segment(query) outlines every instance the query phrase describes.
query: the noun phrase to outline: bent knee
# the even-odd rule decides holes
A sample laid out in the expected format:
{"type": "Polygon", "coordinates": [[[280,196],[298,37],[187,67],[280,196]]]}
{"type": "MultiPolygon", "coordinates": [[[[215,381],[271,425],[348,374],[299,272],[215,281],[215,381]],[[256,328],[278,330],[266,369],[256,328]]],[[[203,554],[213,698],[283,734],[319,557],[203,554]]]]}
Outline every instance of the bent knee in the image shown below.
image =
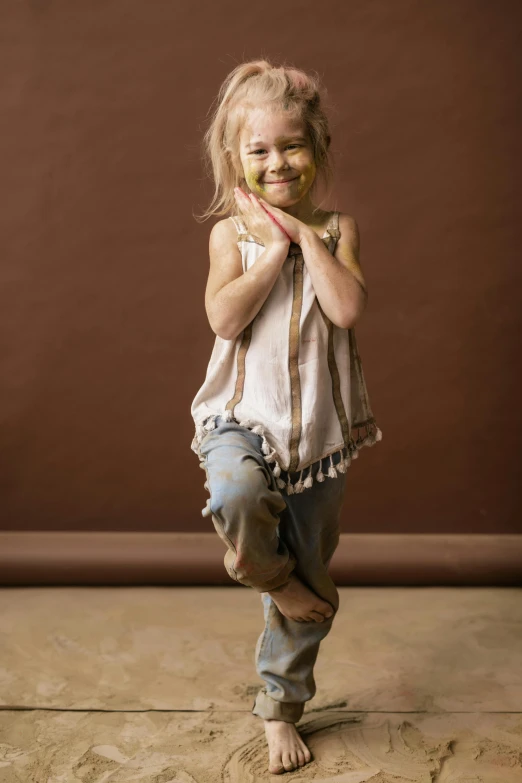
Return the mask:
{"type": "Polygon", "coordinates": [[[216,480],[215,477],[210,477],[209,483],[210,499],[209,503],[212,513],[217,516],[232,518],[248,513],[249,517],[273,517],[286,508],[286,504],[281,494],[276,490],[272,490],[269,485],[265,470],[259,466],[257,470],[244,471],[240,475],[229,481],[216,480]]]}

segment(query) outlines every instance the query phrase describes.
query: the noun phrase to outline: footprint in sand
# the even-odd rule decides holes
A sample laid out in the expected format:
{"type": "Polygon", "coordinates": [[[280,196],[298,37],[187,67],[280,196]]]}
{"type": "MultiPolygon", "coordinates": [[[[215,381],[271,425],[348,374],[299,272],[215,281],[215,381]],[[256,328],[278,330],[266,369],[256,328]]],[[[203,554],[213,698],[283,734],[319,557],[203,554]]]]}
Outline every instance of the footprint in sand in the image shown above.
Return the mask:
{"type": "MultiPolygon", "coordinates": [[[[391,719],[380,716],[348,716],[344,713],[330,712],[299,726],[299,731],[312,753],[313,759],[308,765],[285,775],[277,776],[283,781],[288,775],[293,783],[362,783],[381,775],[395,776],[405,783],[429,783],[440,770],[443,759],[452,754],[449,743],[442,742],[437,746],[430,737],[425,743],[421,732],[408,721],[391,719]]],[[[268,753],[264,732],[238,749],[227,760],[222,771],[222,783],[259,783],[276,779],[267,770],[268,753]]]]}

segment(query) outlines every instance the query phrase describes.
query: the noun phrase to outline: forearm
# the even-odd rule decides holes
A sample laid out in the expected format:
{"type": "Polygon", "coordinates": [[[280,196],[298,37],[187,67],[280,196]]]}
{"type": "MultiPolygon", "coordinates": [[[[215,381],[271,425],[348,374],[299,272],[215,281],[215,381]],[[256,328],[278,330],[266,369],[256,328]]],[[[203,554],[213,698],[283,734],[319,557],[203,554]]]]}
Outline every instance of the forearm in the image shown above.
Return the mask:
{"type": "Polygon", "coordinates": [[[214,331],[226,340],[234,339],[255,317],[266,300],[279,274],[288,253],[288,244],[274,244],[266,248],[251,267],[243,274],[222,288],[214,298],[212,311],[214,316],[212,320],[214,331]]]}
{"type": "Polygon", "coordinates": [[[342,328],[351,328],[363,312],[367,301],[367,294],[365,289],[349,269],[338,261],[330,252],[316,232],[310,229],[303,232],[300,244],[306,266],[311,278],[312,284],[318,300],[324,312],[333,323],[342,328]]]}

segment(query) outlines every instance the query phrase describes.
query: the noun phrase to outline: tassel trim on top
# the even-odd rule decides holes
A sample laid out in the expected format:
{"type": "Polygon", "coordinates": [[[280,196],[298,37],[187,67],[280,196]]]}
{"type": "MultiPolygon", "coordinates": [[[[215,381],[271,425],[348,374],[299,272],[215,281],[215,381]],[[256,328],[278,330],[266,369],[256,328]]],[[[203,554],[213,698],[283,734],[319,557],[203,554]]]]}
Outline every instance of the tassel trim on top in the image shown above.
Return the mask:
{"type": "MultiPolygon", "coordinates": [[[[315,477],[315,481],[322,482],[327,478],[336,478],[339,472],[345,474],[352,460],[359,456],[358,452],[364,446],[371,446],[382,439],[382,433],[373,419],[352,427],[357,433],[356,438],[351,437],[348,445],[338,449],[305,467],[300,472],[297,480],[293,485],[289,475],[285,482],[281,477],[282,470],[276,456],[276,450],[271,447],[266,437],[264,427],[249,420],[237,421],[231,410],[227,410],[222,414],[215,414],[206,419],[204,424],[196,425],[196,431],[190,448],[198,455],[200,463],[204,463],[205,458],[200,451],[200,445],[206,434],[216,428],[216,420],[219,416],[225,421],[233,421],[262,437],[262,452],[276,480],[278,488],[288,495],[298,494],[313,486],[314,479],[312,475],[314,466],[318,465],[319,469],[315,477]],[[325,475],[322,470],[322,460],[330,457],[330,464],[325,475]],[[339,462],[334,466],[333,456],[339,453],[339,462]],[[303,474],[307,470],[308,474],[303,481],[303,474]]],[[[204,488],[208,490],[207,481],[204,488]]],[[[200,464],[200,468],[204,469],[204,465],[200,464]]]]}

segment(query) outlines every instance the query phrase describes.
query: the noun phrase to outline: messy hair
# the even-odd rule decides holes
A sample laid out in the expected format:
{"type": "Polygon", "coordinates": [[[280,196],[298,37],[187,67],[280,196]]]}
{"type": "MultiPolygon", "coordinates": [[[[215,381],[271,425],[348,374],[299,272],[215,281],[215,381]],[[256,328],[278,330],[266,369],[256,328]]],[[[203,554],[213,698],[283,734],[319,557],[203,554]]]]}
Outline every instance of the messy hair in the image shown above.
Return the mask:
{"type": "Polygon", "coordinates": [[[316,73],[310,74],[291,66],[277,66],[266,60],[262,59],[241,63],[232,70],[221,85],[203,142],[205,168],[214,183],[215,190],[211,203],[202,215],[194,216],[199,223],[214,215],[221,216],[230,214],[235,208],[234,187],[246,185],[239,154],[239,135],[249,110],[260,105],[286,111],[292,119],[302,120],[307,128],[311,140],[316,168],[316,176],[312,188],[312,193],[321,177],[328,188],[333,177],[329,153],[331,139],[328,120],[323,107],[326,92],[316,73]]]}

